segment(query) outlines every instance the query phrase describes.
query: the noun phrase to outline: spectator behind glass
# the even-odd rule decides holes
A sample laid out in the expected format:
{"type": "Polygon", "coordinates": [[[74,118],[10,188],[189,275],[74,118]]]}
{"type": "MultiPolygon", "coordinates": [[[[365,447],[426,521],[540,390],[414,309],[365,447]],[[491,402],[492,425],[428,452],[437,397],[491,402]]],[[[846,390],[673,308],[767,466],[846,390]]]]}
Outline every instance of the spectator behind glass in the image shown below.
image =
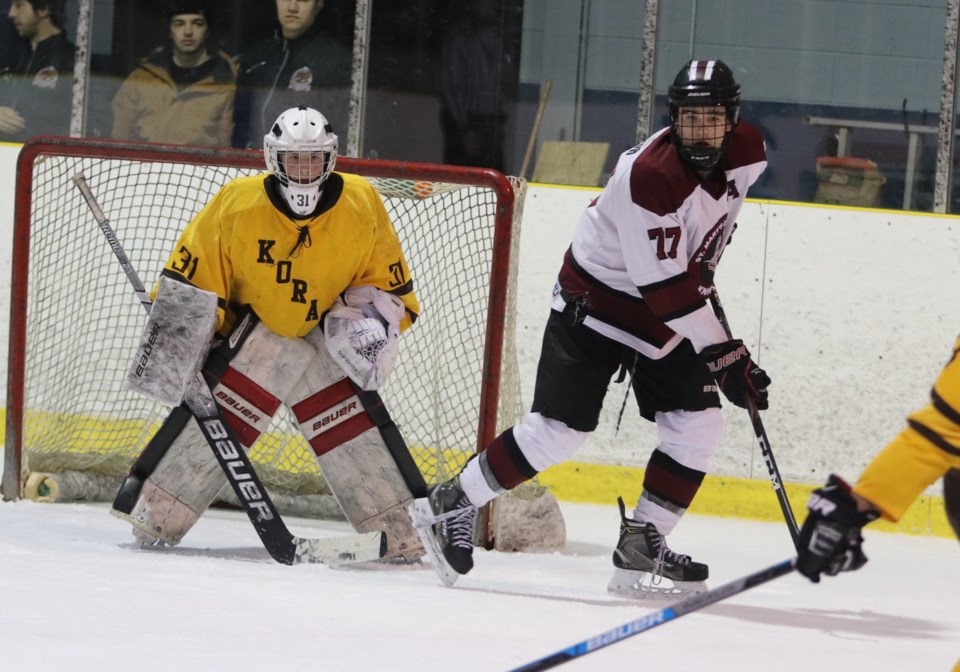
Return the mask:
{"type": "Polygon", "coordinates": [[[42,134],[63,135],[69,134],[74,58],[74,45],[69,42],[65,33],[65,0],[13,0],[7,15],[20,37],[29,42],[29,48],[22,50],[15,62],[0,67],[0,142],[24,142],[33,136],[42,134]]]}
{"type": "MultiPolygon", "coordinates": [[[[20,38],[16,29],[11,21],[0,20],[0,73],[12,70],[15,64],[19,61],[21,54],[29,49],[29,41],[20,38]]],[[[0,0],[0,14],[6,15],[10,11],[11,0],[0,0]]]]}
{"type": "Polygon", "coordinates": [[[441,124],[443,135],[443,160],[446,164],[494,168],[502,171],[504,160],[503,140],[505,115],[501,102],[501,87],[503,47],[498,9],[500,4],[495,0],[472,0],[457,7],[459,15],[453,20],[444,34],[441,50],[440,80],[441,92],[441,124]]]}
{"type": "Polygon", "coordinates": [[[352,56],[346,47],[322,32],[317,17],[323,6],[323,0],[275,0],[279,29],[272,38],[262,41],[240,56],[233,145],[237,147],[259,147],[273,122],[283,110],[303,105],[323,109],[330,124],[344,142],[348,119],[352,56]]]}
{"type": "Polygon", "coordinates": [[[229,55],[213,48],[212,27],[206,1],[174,0],[167,7],[170,42],[142,59],[117,92],[112,104],[114,117],[112,137],[119,139],[206,146],[229,146],[233,130],[233,108],[236,89],[236,65],[229,55]]]}

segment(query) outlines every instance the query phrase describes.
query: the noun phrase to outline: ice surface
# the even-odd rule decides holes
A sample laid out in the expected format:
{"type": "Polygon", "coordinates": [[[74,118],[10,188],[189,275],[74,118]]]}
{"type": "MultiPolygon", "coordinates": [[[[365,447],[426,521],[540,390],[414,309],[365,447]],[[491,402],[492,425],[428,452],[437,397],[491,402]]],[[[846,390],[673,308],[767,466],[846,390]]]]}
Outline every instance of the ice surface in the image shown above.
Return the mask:
{"type": "MultiPolygon", "coordinates": [[[[616,507],[562,504],[570,538],[563,553],[540,555],[477,551],[475,571],[445,589],[430,567],[347,572],[322,566],[281,566],[270,560],[247,520],[238,512],[210,510],[178,548],[136,549],[126,525],[108,515],[105,505],[0,503],[0,592],[6,605],[0,614],[0,658],[3,670],[272,672],[282,670],[461,671],[510,669],[634,619],[654,609],[606,594],[618,524],[616,507]]],[[[960,550],[955,540],[922,538],[867,531],[866,551],[871,560],[863,570],[814,585],[794,573],[561,666],[562,670],[687,670],[779,672],[949,670],[960,656],[960,550]]],[[[710,565],[712,588],[791,556],[786,526],[689,515],[669,539],[672,547],[710,565]]],[[[299,536],[331,536],[350,532],[344,524],[291,519],[287,524],[299,536]]]]}

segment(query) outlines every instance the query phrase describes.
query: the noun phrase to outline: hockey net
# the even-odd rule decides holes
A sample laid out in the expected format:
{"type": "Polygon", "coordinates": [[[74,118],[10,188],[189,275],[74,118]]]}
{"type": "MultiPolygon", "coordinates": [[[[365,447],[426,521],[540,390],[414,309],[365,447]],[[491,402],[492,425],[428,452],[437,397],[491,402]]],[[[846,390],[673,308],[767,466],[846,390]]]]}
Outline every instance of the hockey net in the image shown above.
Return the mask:
{"type": "MultiPolygon", "coordinates": [[[[110,500],[137,455],[170,409],[120,388],[143,326],[143,312],[102,233],[71,178],[82,172],[140,277],[150,287],[183,228],[227,180],[264,171],[261,152],[238,150],[210,150],[102,141],[50,138],[25,145],[18,164],[3,497],[110,500]]],[[[422,308],[420,319],[402,338],[399,364],[381,394],[429,485],[449,478],[477,450],[518,419],[522,411],[515,344],[517,246],[526,183],[489,170],[340,157],[336,170],[366,176],[379,191],[401,239],[422,308]]],[[[274,498],[297,503],[294,513],[323,514],[330,506],[328,492],[310,449],[283,406],[270,427],[248,454],[274,498]],[[319,503],[314,512],[303,507],[313,496],[319,503]]]]}

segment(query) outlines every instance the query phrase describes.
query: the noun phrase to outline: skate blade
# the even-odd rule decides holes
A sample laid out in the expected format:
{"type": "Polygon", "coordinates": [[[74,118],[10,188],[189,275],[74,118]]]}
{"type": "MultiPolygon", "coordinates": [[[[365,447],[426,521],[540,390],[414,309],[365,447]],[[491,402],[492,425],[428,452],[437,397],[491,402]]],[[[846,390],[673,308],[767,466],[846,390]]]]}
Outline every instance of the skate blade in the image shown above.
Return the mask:
{"type": "Polygon", "coordinates": [[[654,577],[650,572],[616,568],[613,576],[608,584],[607,589],[609,594],[636,600],[653,601],[673,601],[687,597],[707,591],[706,583],[701,581],[674,581],[665,577],[654,577]]]}
{"type": "Polygon", "coordinates": [[[460,575],[449,565],[444,556],[431,527],[436,517],[431,508],[427,498],[420,498],[412,501],[408,508],[409,515],[429,559],[434,569],[444,585],[449,587],[454,585],[460,575]]]}

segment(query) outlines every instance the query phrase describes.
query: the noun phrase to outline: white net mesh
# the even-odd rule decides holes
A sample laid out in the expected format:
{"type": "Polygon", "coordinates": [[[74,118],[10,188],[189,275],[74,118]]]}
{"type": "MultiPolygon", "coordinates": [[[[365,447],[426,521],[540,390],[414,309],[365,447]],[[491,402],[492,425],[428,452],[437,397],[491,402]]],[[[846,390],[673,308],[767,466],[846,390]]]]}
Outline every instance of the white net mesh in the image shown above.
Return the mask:
{"type": "MultiPolygon", "coordinates": [[[[22,480],[32,472],[86,472],[123,476],[170,409],[119,388],[144,322],[143,312],[88,207],[70,179],[82,172],[145,285],[154,283],[182,228],[225,182],[240,175],[261,172],[257,169],[206,165],[184,150],[163,161],[45,155],[34,163],[30,225],[25,367],[23,384],[22,480]]],[[[497,356],[485,344],[495,237],[495,213],[508,205],[490,187],[398,178],[369,178],[381,194],[399,234],[422,306],[421,319],[402,337],[399,364],[381,393],[428,483],[440,482],[456,471],[477,448],[485,367],[497,356]]],[[[308,445],[283,407],[269,428],[249,454],[263,480],[272,491],[311,494],[327,492],[308,445]]],[[[514,340],[516,253],[525,182],[511,178],[515,205],[508,289],[502,299],[503,339],[502,372],[496,426],[498,430],[516,422],[522,412],[514,340]]]]}

